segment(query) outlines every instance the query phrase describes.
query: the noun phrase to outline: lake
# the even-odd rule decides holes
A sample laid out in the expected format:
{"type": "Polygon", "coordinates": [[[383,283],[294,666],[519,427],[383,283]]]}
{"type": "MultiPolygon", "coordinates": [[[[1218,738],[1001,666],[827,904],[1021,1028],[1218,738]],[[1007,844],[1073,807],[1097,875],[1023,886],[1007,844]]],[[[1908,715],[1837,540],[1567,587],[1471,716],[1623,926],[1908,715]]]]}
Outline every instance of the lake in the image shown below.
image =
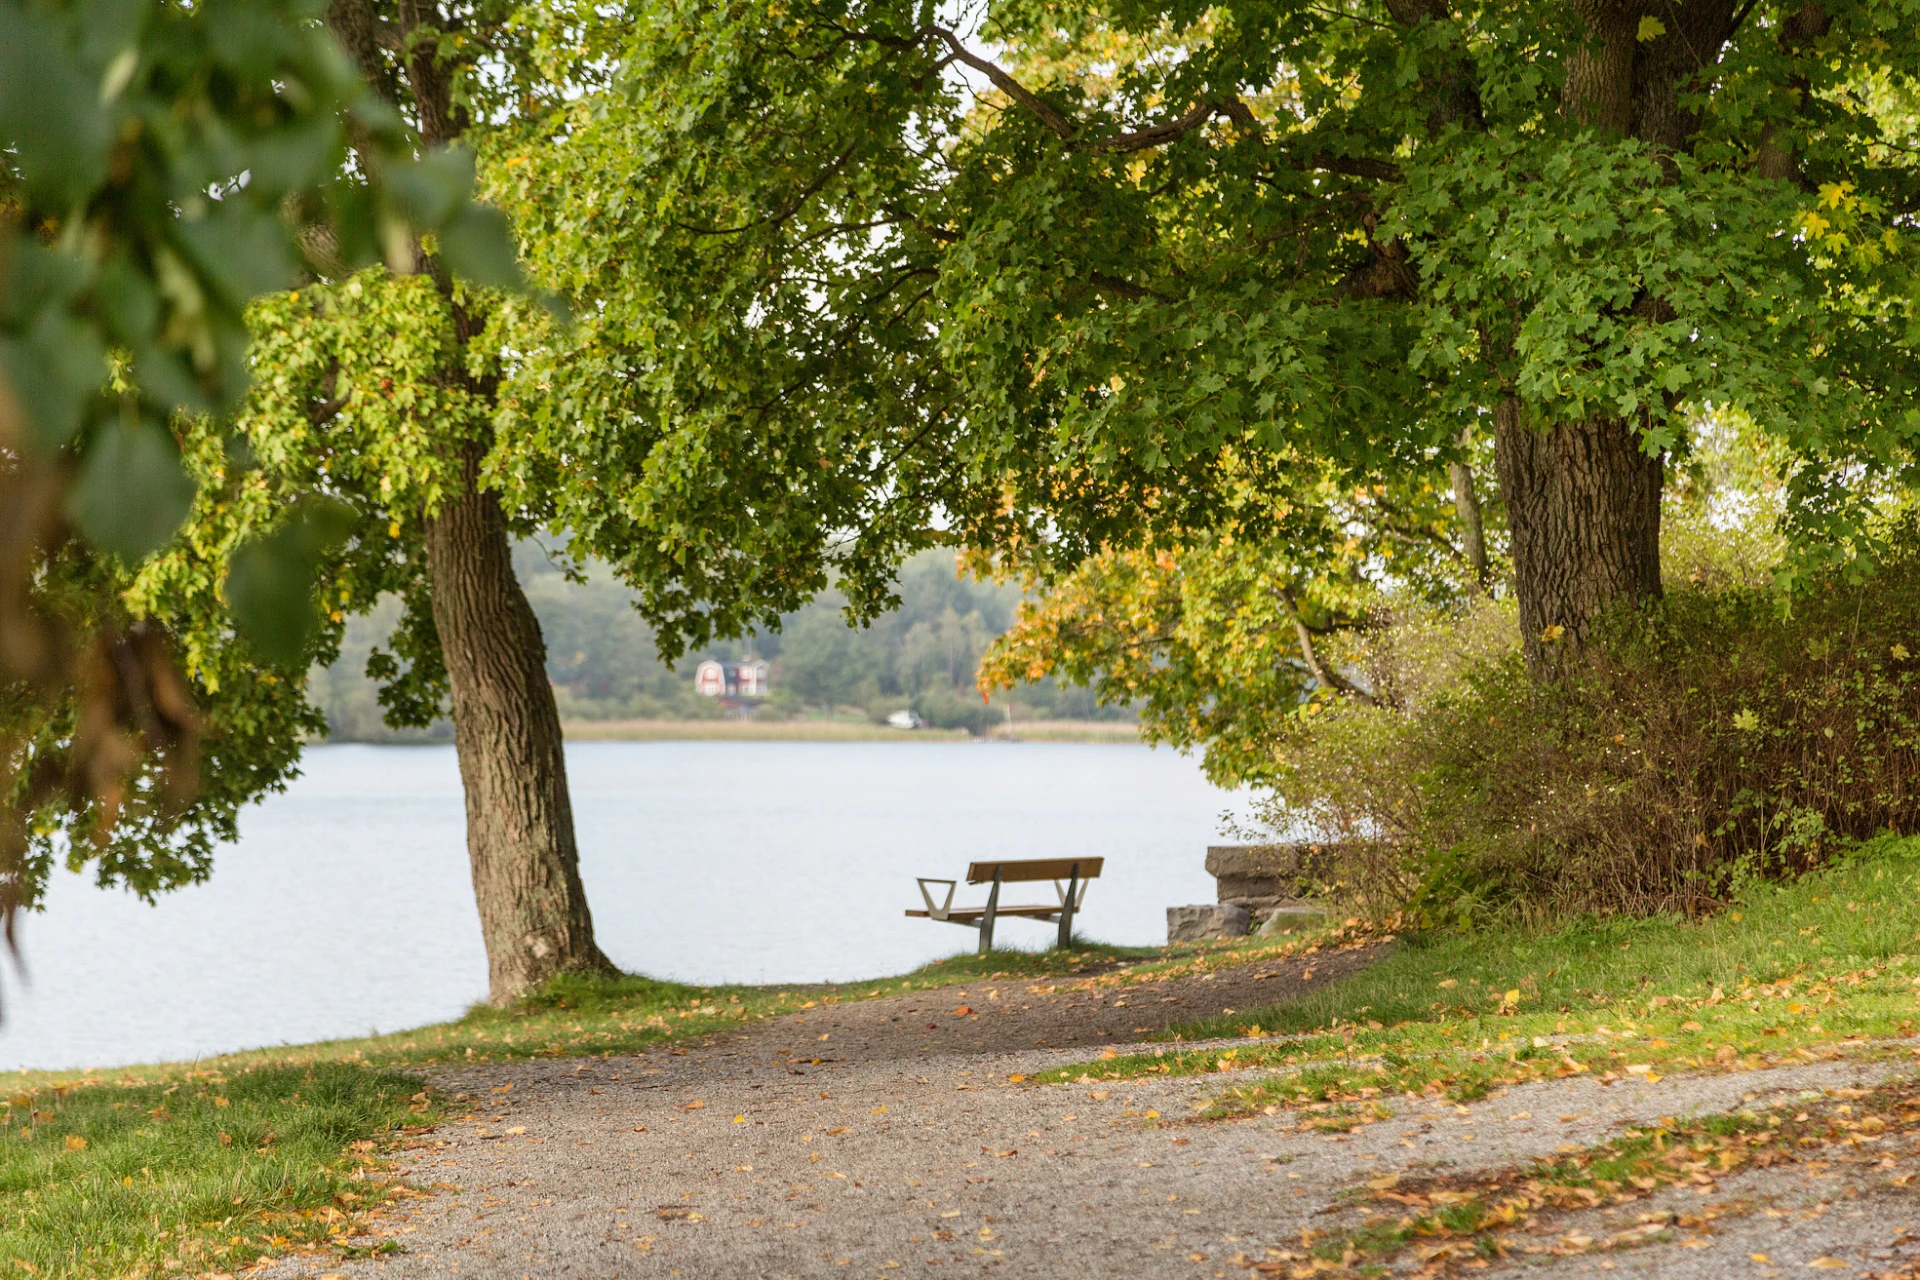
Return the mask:
{"type": "MultiPolygon", "coordinates": [[[[1083,935],[1119,944],[1163,943],[1165,906],[1213,900],[1202,858],[1238,797],[1207,785],[1193,759],[1143,746],[1062,744],[657,742],[568,744],[567,757],[585,881],[602,949],[625,970],[701,983],[853,980],[900,972],[972,945],[974,931],[902,916],[919,902],[915,875],[957,876],[970,859],[1094,855],[1108,859],[1078,925],[1083,935]]],[[[462,799],[453,748],[334,744],[308,750],[303,778],[243,815],[240,842],[221,851],[211,880],[148,904],[58,871],[44,912],[20,925],[29,983],[10,970],[1,978],[0,1069],[106,1066],[401,1029],[457,1016],[486,992],[485,965],[465,858],[462,799]]],[[[1001,945],[1046,946],[1055,926],[1010,919],[996,931],[1001,945]]]]}

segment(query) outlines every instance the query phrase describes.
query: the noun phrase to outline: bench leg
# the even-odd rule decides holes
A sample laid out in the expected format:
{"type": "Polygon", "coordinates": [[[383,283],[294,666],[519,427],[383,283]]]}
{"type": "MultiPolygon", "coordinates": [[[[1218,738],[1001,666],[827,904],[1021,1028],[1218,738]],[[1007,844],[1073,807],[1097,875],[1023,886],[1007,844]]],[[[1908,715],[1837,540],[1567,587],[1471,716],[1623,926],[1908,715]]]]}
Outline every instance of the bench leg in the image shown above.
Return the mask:
{"type": "Polygon", "coordinates": [[[997,901],[1001,885],[1000,871],[996,869],[985,908],[985,912],[979,927],[979,938],[978,953],[983,955],[991,953],[995,921],[997,913],[997,901]]]}
{"type": "Polygon", "coordinates": [[[1075,899],[1077,893],[1080,865],[1077,861],[1073,866],[1059,920],[1057,939],[1057,948],[1067,948],[1071,941],[1075,899]]]}

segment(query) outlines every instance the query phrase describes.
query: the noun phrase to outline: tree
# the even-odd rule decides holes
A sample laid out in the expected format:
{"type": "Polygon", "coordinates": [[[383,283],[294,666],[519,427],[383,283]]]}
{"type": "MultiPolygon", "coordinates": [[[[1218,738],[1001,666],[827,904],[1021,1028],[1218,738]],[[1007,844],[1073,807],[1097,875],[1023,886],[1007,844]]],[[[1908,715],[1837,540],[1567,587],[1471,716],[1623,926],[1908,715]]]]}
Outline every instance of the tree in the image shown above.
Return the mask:
{"type": "MultiPolygon", "coordinates": [[[[510,535],[536,528],[551,511],[537,496],[522,504],[502,495],[487,476],[502,381],[502,340],[490,331],[509,299],[495,288],[520,280],[511,242],[470,282],[455,281],[444,265],[461,238],[451,223],[435,237],[406,243],[407,275],[383,267],[349,271],[324,261],[300,289],[267,296],[250,309],[256,384],[234,425],[259,468],[205,492],[192,523],[197,536],[167,561],[182,589],[250,532],[303,529],[303,494],[316,490],[334,499],[333,551],[324,557],[324,600],[334,627],[387,592],[400,596],[406,610],[392,645],[369,662],[391,723],[425,724],[449,701],[466,800],[467,842],[494,1003],[507,1003],[558,972],[612,973],[596,942],[580,876],[560,728],[538,623],[513,570],[510,535]]],[[[475,143],[538,117],[568,90],[569,61],[541,63],[541,42],[559,30],[583,64],[594,51],[563,10],[544,10],[521,23],[507,4],[440,5],[334,0],[325,22],[417,142],[429,196],[472,186],[475,143]]],[[[302,649],[280,661],[290,679],[302,675],[314,654],[302,649]]],[[[479,213],[503,233],[506,221],[496,208],[479,213]]]]}
{"type": "Polygon", "coordinates": [[[1270,783],[1294,738],[1334,701],[1352,700],[1370,707],[1393,700],[1398,691],[1380,687],[1361,662],[1362,634],[1406,611],[1455,610],[1473,596],[1484,599],[1483,569],[1470,549],[1477,526],[1460,516],[1456,498],[1430,475],[1399,477],[1397,484],[1344,488],[1327,479],[1294,485],[1285,512],[1251,524],[1264,530],[1258,539],[1240,539],[1225,521],[1210,532],[1139,548],[1101,550],[1078,564],[1039,599],[1022,605],[1016,625],[989,648],[978,673],[983,691],[1052,675],[1091,686],[1104,703],[1137,704],[1143,737],[1182,748],[1205,747],[1204,769],[1215,784],[1232,787],[1270,783]]]}
{"type": "Polygon", "coordinates": [[[837,616],[819,611],[805,614],[784,638],[781,647],[781,670],[789,687],[803,698],[822,703],[831,715],[836,704],[842,705],[858,701],[877,672],[873,654],[858,642],[859,637],[837,616]]]}
{"type": "Polygon", "coordinates": [[[0,915],[36,901],[56,855],[146,895],[205,875],[214,842],[232,838],[237,807],[285,779],[311,717],[282,681],[247,670],[235,651],[214,646],[181,666],[168,630],[173,623],[230,635],[234,619],[262,643],[309,631],[312,558],[283,540],[249,548],[232,581],[233,615],[220,599],[155,600],[136,575],[143,557],[171,539],[196,494],[195,473],[246,469],[215,430],[184,466],[176,436],[189,415],[221,421],[248,387],[243,310],[251,296],[287,284],[316,253],[345,266],[378,260],[383,245],[436,229],[456,244],[448,265],[465,272],[507,247],[495,223],[474,217],[463,192],[433,180],[432,157],[415,158],[400,129],[299,1],[98,4],[0,2],[0,915]],[[359,164],[344,166],[349,133],[357,139],[359,164]]]}
{"type": "Polygon", "coordinates": [[[947,508],[960,537],[1069,565],[1100,549],[1209,530],[1237,487],[1265,483],[1262,459],[1315,458],[1355,481],[1459,460],[1462,439],[1493,438],[1528,664],[1550,674],[1602,611],[1658,595],[1659,499],[1689,411],[1727,407],[1831,460],[1902,459],[1914,429],[1905,234],[1920,199],[1895,118],[1876,98],[1920,72],[1920,26],[1910,0],[1845,4],[1612,0],[1584,4],[1280,3],[988,7],[977,46],[939,23],[935,11],[822,0],[797,6],[671,4],[637,32],[625,100],[658,158],[647,174],[674,183],[674,208],[712,211],[657,233],[687,258],[686,282],[726,260],[775,292],[827,241],[835,244],[814,314],[756,329],[760,347],[788,351],[864,324],[913,334],[898,352],[943,399],[917,405],[915,447],[962,460],[972,493],[947,508]],[[953,92],[954,74],[976,77],[971,99],[953,92]]]}

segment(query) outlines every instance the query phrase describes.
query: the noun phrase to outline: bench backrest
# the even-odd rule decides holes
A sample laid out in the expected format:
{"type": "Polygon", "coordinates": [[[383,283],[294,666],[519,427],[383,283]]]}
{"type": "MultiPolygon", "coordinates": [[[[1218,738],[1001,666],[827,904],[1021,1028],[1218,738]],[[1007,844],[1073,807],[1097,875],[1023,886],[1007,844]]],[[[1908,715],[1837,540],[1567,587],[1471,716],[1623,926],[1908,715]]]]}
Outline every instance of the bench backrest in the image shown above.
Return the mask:
{"type": "Polygon", "coordinates": [[[1082,881],[1100,876],[1104,859],[1100,857],[1010,861],[976,862],[969,865],[966,879],[969,884],[991,883],[997,870],[1002,883],[1036,881],[1066,881],[1072,876],[1077,864],[1079,877],[1082,881]]]}

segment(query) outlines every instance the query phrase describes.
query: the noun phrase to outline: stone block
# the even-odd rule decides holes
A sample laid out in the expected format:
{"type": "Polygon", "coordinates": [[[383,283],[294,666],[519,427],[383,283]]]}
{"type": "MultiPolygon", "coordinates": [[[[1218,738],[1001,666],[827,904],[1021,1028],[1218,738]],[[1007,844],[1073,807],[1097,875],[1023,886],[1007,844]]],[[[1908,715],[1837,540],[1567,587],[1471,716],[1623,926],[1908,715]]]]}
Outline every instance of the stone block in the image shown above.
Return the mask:
{"type": "Polygon", "coordinates": [[[1267,910],[1255,932],[1263,936],[1271,936],[1291,928],[1313,925],[1324,919],[1327,914],[1323,908],[1309,902],[1295,901],[1280,904],[1267,910]]]}
{"type": "Polygon", "coordinates": [[[1251,926],[1251,916],[1247,909],[1233,904],[1197,904],[1167,908],[1168,943],[1174,943],[1247,936],[1251,926]]]}
{"type": "Polygon", "coordinates": [[[1314,846],[1288,842],[1287,844],[1209,846],[1205,861],[1206,870],[1217,879],[1266,880],[1297,878],[1306,872],[1308,859],[1314,846]]]}

